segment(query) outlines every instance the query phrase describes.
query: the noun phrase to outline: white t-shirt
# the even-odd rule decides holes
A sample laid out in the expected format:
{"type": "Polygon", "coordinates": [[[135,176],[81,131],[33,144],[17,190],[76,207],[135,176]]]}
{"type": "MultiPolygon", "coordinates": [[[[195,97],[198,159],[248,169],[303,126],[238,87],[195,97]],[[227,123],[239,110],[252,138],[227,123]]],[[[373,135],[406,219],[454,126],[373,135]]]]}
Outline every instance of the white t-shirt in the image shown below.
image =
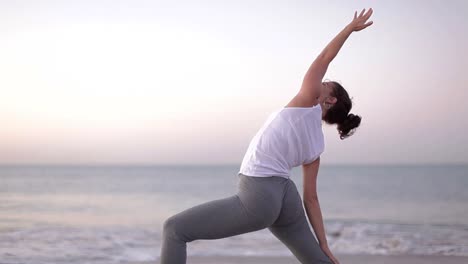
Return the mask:
{"type": "Polygon", "coordinates": [[[284,107],[271,113],[263,125],[252,139],[245,154],[238,174],[260,177],[279,176],[289,178],[291,169],[300,165],[310,163],[318,158],[324,150],[324,138],[322,130],[322,110],[320,104],[310,107],[284,107]]]}

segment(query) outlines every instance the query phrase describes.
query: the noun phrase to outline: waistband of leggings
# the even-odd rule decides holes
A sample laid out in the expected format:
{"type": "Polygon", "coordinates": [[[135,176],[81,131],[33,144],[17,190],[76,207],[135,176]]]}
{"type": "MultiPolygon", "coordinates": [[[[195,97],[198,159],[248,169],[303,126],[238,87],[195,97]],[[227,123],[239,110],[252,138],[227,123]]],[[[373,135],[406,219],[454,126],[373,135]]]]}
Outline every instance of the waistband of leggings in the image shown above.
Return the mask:
{"type": "Polygon", "coordinates": [[[265,176],[252,176],[241,173],[238,173],[238,176],[241,176],[248,177],[255,180],[284,180],[286,181],[291,179],[286,177],[277,175],[265,176]]]}

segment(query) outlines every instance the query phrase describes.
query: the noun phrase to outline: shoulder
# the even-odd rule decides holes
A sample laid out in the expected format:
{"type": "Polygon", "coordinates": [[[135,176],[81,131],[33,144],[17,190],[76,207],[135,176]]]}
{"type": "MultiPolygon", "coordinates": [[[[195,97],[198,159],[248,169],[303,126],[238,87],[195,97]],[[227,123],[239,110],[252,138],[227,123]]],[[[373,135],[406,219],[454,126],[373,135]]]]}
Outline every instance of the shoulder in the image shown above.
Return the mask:
{"type": "Polygon", "coordinates": [[[284,110],[281,112],[288,112],[294,115],[308,115],[312,114],[313,115],[319,115],[321,120],[322,110],[321,105],[319,104],[314,104],[316,105],[308,106],[286,106],[281,109],[282,110],[284,110]]]}
{"type": "Polygon", "coordinates": [[[313,107],[319,104],[318,99],[311,99],[311,97],[309,96],[304,95],[304,93],[298,93],[296,96],[291,99],[291,101],[284,107],[313,107]]]}

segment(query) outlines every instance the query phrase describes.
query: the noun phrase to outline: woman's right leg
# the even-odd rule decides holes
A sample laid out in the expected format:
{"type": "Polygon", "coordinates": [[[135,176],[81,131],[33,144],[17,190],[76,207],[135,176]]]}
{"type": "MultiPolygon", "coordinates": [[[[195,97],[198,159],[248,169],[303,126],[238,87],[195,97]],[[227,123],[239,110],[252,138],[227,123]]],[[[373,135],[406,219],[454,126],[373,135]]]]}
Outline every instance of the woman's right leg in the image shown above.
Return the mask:
{"type": "Polygon", "coordinates": [[[275,221],[281,209],[281,203],[283,190],[280,183],[281,179],[258,178],[254,179],[240,174],[239,183],[239,193],[226,198],[210,201],[187,209],[170,217],[164,222],[162,248],[161,249],[161,264],[185,264],[187,256],[187,248],[186,243],[199,239],[218,239],[255,231],[268,227],[275,221]]]}
{"type": "Polygon", "coordinates": [[[321,249],[310,227],[304,211],[302,200],[293,181],[291,181],[284,196],[283,205],[280,215],[273,225],[268,228],[295,256],[301,263],[308,264],[314,263],[319,264],[331,264],[332,262],[328,256],[321,249]]]}

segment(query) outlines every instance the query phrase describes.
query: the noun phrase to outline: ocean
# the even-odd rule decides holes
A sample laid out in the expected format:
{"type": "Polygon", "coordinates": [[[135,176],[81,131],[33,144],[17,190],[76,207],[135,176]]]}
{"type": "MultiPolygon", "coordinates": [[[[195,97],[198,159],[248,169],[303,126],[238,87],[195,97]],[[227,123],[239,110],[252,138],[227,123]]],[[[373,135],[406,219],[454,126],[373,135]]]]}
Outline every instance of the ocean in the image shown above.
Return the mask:
{"type": "MultiPolygon", "coordinates": [[[[158,260],[160,252],[162,227],[164,220],[176,213],[201,203],[230,196],[236,193],[238,165],[205,166],[4,166],[0,167],[0,264],[41,263],[86,263],[103,264],[158,260]]],[[[404,254],[468,256],[468,165],[407,165],[393,166],[321,165],[318,178],[318,194],[330,247],[333,253],[398,255],[404,254]]],[[[188,244],[187,255],[255,256],[292,256],[291,252],[266,229],[258,231],[216,240],[197,240],[188,244]]],[[[292,170],[291,177],[302,195],[302,170],[298,167],[292,170]]]]}

